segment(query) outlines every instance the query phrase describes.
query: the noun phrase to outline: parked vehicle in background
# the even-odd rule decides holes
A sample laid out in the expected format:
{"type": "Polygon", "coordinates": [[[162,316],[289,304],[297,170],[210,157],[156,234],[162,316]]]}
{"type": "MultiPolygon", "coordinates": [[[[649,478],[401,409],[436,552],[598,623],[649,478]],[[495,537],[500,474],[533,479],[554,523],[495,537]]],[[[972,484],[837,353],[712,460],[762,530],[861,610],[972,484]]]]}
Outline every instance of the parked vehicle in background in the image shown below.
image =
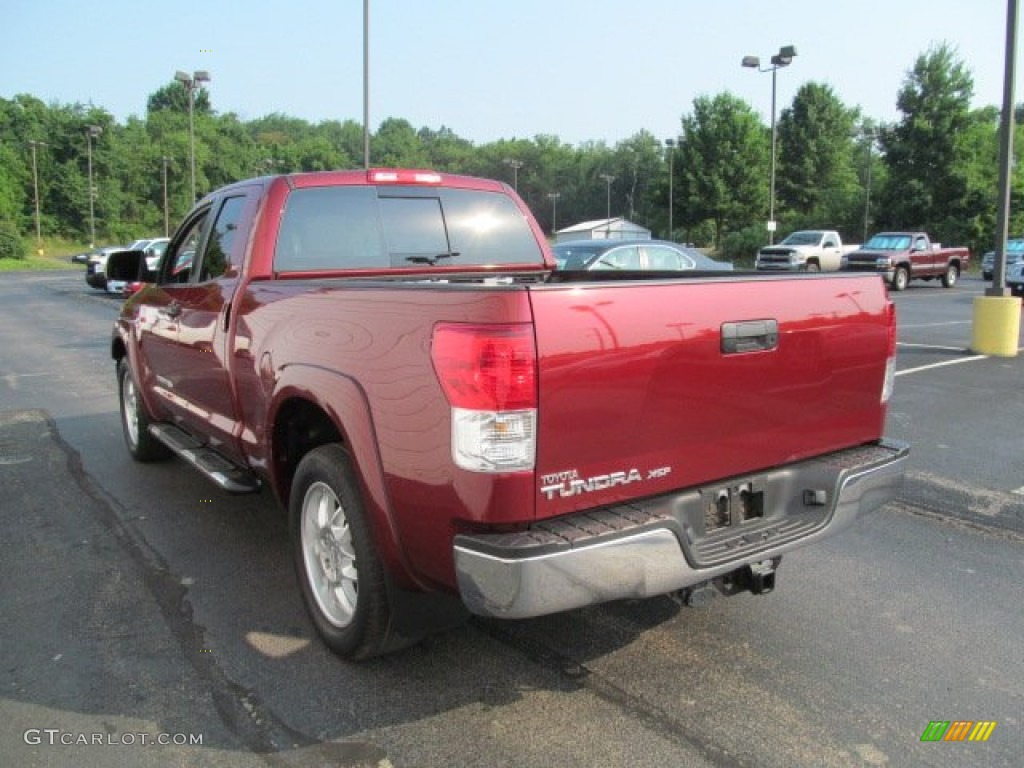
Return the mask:
{"type": "Polygon", "coordinates": [[[108,257],[111,253],[126,250],[125,246],[114,245],[99,248],[87,253],[85,280],[90,287],[101,290],[106,288],[106,279],[105,268],[108,257]]]}
{"type": "Polygon", "coordinates": [[[1006,283],[1012,294],[1019,296],[1024,296],[1024,259],[1020,259],[1012,265],[1008,266],[1006,272],[1006,283]]]}
{"type": "MultiPolygon", "coordinates": [[[[875,276],[831,274],[813,280],[748,272],[703,274],[625,269],[558,271],[540,226],[510,186],[496,181],[417,170],[374,169],[267,177],[240,182],[205,196],[179,227],[151,283],[125,302],[111,336],[125,446],[139,462],[179,456],[228,493],[257,492],[265,483],[287,509],[297,578],[311,621],[328,647],[345,657],[362,658],[400,647],[465,611],[506,620],[539,616],[607,601],[677,592],[688,605],[745,591],[770,593],[783,552],[831,535],[896,496],[909,448],[882,437],[895,374],[896,308],[875,276]]],[[[133,280],[146,265],[139,252],[121,252],[110,258],[111,278],[133,280]]],[[[647,242],[635,258],[650,266],[659,244],[647,242]]]]}
{"type": "MultiPolygon", "coordinates": [[[[142,241],[136,241],[136,243],[145,243],[145,245],[134,248],[130,247],[124,250],[140,250],[144,253],[148,270],[152,271],[156,270],[170,240],[165,237],[142,241]]],[[[139,290],[144,284],[140,281],[124,281],[107,279],[106,292],[117,295],[128,296],[139,290]]]]}
{"type": "Polygon", "coordinates": [[[767,271],[805,271],[809,272],[836,271],[840,269],[842,256],[857,249],[857,245],[843,245],[841,237],[836,230],[800,230],[792,233],[776,245],[764,246],[759,250],[755,260],[755,269],[767,271]]]}
{"type": "Polygon", "coordinates": [[[940,244],[931,242],[929,236],[922,232],[883,232],[875,235],[861,248],[844,256],[842,269],[848,271],[881,273],[894,291],[903,291],[912,279],[932,280],[938,278],[946,288],[952,287],[969,264],[970,252],[966,247],[953,247],[943,248],[940,244]]]}
{"type": "Polygon", "coordinates": [[[716,261],[694,248],[660,240],[600,240],[586,239],[556,243],[551,248],[558,270],[607,270],[674,271],[688,270],[711,271],[732,271],[732,263],[716,261]]]}
{"type": "MultiPolygon", "coordinates": [[[[1007,270],[1012,265],[1024,260],[1024,238],[1015,238],[1007,241],[1005,256],[1007,270]]],[[[982,256],[981,264],[982,276],[984,280],[991,280],[994,275],[995,251],[989,251],[982,256]]]]}

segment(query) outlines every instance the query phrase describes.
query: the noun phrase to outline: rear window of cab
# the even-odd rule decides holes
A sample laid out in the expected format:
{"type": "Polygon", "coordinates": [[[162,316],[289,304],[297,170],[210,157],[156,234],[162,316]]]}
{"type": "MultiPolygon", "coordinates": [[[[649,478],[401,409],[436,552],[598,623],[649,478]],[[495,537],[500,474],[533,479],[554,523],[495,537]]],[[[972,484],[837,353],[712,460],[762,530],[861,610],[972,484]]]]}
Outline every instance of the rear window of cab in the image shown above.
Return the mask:
{"type": "Polygon", "coordinates": [[[544,256],[527,220],[511,198],[501,193],[459,189],[391,186],[340,186],[296,189],[289,194],[278,233],[273,266],[277,273],[308,271],[395,268],[422,266],[443,266],[541,264],[544,256]]]}

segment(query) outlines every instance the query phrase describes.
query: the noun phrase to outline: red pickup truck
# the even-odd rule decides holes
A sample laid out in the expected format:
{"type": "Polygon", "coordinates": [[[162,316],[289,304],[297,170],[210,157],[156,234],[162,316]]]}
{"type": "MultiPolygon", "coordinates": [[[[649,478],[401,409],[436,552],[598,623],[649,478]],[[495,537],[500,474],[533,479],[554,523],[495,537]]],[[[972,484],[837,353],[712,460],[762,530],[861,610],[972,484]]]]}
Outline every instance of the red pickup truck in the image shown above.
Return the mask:
{"type": "Polygon", "coordinates": [[[883,232],[875,235],[859,249],[843,256],[840,268],[845,271],[874,272],[881,274],[895,292],[904,290],[911,279],[940,279],[944,287],[951,288],[957,281],[960,275],[968,268],[970,253],[966,247],[953,247],[945,248],[931,242],[927,234],[920,232],[883,232]]]}
{"type": "MultiPolygon", "coordinates": [[[[896,315],[875,276],[558,271],[541,230],[513,189],[500,182],[420,171],[373,170],[277,176],[233,184],[202,199],[177,230],[158,270],[124,306],[112,333],[124,435],[131,455],[142,462],[178,455],[228,492],[252,492],[266,484],[289,512],[295,564],[308,612],[327,646],[342,656],[359,659],[400,647],[453,616],[532,617],[611,600],[678,592],[688,604],[744,590],[770,592],[783,551],[830,535],[893,497],[903,475],[908,446],[882,438],[894,370],[896,315]]],[[[119,279],[134,280],[146,266],[136,253],[121,253],[107,267],[119,279]]]]}

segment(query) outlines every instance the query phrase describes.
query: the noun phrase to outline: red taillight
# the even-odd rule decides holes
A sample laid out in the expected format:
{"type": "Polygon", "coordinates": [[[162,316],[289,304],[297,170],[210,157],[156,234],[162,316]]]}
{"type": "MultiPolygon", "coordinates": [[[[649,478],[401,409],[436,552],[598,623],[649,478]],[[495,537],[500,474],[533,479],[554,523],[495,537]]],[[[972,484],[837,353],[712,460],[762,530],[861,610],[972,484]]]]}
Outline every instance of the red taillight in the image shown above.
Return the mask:
{"type": "Polygon", "coordinates": [[[536,353],[532,328],[529,324],[479,325],[440,324],[435,328],[431,352],[433,363],[446,397],[453,407],[481,411],[509,411],[535,408],[537,400],[536,385],[536,353]]]}
{"type": "Polygon", "coordinates": [[[887,357],[894,358],[896,354],[897,342],[897,321],[895,304],[889,300],[887,313],[888,321],[888,342],[887,357]]]}

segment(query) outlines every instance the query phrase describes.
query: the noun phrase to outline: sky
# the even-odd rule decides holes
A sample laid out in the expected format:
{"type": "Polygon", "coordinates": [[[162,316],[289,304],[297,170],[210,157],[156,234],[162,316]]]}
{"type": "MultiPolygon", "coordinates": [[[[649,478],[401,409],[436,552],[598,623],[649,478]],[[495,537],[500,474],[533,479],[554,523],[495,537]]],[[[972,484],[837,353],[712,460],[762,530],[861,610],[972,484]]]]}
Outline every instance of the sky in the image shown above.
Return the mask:
{"type": "MultiPolygon", "coordinates": [[[[798,53],[791,66],[777,72],[777,108],[781,113],[804,82],[826,83],[845,104],[880,122],[899,119],[896,97],[917,57],[936,45],[948,42],[974,78],[974,107],[1002,105],[1007,0],[551,0],[370,0],[370,126],[374,131],[387,117],[406,118],[416,129],[445,127],[476,144],[549,135],[571,145],[593,142],[617,143],[645,129],[660,138],[674,138],[697,97],[729,92],[750,104],[767,123],[771,113],[771,75],[740,66],[744,55],[758,55],[765,64],[781,46],[794,45],[798,53]]],[[[145,115],[147,96],[172,80],[175,71],[208,70],[213,109],[249,120],[276,112],[314,122],[349,119],[363,123],[363,0],[178,0],[168,3],[125,0],[2,0],[2,44],[0,48],[0,98],[26,92],[47,102],[94,104],[120,120],[145,115]]]]}

